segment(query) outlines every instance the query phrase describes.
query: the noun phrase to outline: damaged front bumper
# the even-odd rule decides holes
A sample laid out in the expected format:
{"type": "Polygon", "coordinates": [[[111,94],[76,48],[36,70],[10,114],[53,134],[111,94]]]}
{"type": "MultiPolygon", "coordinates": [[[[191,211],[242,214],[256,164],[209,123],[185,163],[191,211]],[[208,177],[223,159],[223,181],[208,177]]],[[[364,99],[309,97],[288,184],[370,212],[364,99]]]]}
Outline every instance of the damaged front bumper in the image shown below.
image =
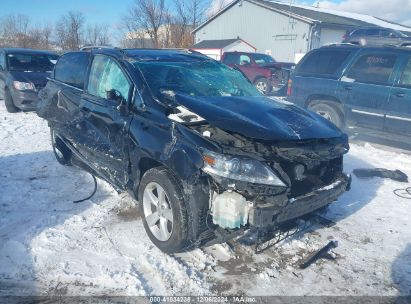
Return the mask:
{"type": "Polygon", "coordinates": [[[307,194],[294,198],[289,199],[284,207],[279,208],[274,206],[251,207],[249,213],[248,222],[251,226],[260,227],[275,226],[293,219],[295,219],[315,211],[326,206],[336,200],[341,194],[350,189],[351,183],[351,175],[343,174],[335,180],[332,184],[313,191],[307,194]]]}
{"type": "Polygon", "coordinates": [[[230,229],[244,227],[257,227],[259,228],[277,226],[289,221],[311,213],[326,206],[336,200],[341,194],[350,189],[351,183],[351,175],[341,173],[340,175],[335,178],[333,182],[327,185],[300,196],[292,198],[288,198],[283,195],[276,197],[276,203],[270,203],[270,197],[265,196],[265,201],[261,200],[257,203],[247,201],[248,205],[245,204],[245,198],[233,190],[224,192],[215,197],[212,203],[213,223],[221,227],[230,229]],[[240,210],[234,212],[240,220],[241,225],[227,225],[225,220],[221,221],[222,214],[229,214],[233,210],[240,210]],[[220,204],[221,199],[224,195],[231,198],[231,202],[224,198],[226,206],[222,209],[214,204],[220,204]],[[278,199],[285,200],[280,204],[278,204],[278,199]],[[230,197],[225,194],[230,193],[230,197]]]}

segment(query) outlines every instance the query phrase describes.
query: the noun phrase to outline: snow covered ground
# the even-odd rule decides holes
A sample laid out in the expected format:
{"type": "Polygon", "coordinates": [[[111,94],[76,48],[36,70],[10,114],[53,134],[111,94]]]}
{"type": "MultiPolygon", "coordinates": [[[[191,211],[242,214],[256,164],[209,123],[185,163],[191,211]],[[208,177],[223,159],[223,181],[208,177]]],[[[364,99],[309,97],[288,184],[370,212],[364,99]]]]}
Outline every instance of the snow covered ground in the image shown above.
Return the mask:
{"type": "MultiPolygon", "coordinates": [[[[329,208],[325,216],[337,222],[335,226],[326,228],[315,225],[308,231],[298,234],[255,256],[252,247],[236,244],[233,250],[226,243],[173,256],[165,255],[153,246],[146,235],[134,201],[126,194],[118,194],[106,183],[99,180],[97,193],[91,200],[73,205],[72,200],[81,199],[91,193],[93,185],[91,176],[77,168],[59,166],[52,154],[47,124],[32,113],[7,114],[3,102],[0,103],[0,295],[205,295],[228,294],[271,295],[411,295],[411,200],[401,199],[393,194],[394,189],[410,186],[390,180],[377,178],[362,180],[353,177],[352,191],[346,193],[329,208]],[[327,243],[331,239],[339,240],[339,247],[332,251],[337,260],[321,260],[302,271],[298,266],[302,259],[327,243]]],[[[345,169],[381,167],[389,169],[401,169],[411,177],[411,155],[399,153],[362,143],[353,145],[345,161],[345,169]]]]}

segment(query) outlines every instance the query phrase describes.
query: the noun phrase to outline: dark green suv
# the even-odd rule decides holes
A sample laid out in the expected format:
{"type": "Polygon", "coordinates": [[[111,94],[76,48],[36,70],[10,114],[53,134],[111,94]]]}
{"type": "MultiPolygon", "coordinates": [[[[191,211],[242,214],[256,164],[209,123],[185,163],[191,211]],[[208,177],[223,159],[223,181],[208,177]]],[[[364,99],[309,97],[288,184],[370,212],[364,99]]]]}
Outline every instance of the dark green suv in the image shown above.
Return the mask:
{"type": "Polygon", "coordinates": [[[294,103],[310,109],[325,117],[341,128],[348,126],[358,126],[385,132],[407,135],[411,135],[411,49],[403,47],[364,47],[349,45],[332,45],[313,50],[305,56],[297,66],[289,82],[288,93],[288,100],[294,103]]]}

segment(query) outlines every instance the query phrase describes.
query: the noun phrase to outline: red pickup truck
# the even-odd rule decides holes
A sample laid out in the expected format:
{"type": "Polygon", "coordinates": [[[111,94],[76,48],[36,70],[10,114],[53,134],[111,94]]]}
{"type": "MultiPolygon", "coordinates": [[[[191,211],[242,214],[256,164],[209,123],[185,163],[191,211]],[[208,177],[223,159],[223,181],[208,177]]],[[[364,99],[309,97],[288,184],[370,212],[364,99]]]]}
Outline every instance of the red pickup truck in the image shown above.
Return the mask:
{"type": "Polygon", "coordinates": [[[277,62],[270,56],[266,54],[242,52],[225,52],[220,61],[231,67],[239,69],[256,87],[258,89],[265,94],[268,94],[274,91],[276,92],[286,87],[291,69],[296,65],[293,63],[277,62]]]}

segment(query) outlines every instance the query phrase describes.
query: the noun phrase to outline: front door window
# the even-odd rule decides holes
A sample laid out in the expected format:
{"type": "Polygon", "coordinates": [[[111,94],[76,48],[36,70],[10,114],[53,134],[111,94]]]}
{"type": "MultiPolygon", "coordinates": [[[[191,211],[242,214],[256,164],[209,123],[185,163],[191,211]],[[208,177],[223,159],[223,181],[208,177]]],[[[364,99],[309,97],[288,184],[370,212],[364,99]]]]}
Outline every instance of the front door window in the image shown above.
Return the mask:
{"type": "Polygon", "coordinates": [[[100,55],[97,55],[94,59],[92,65],[87,89],[90,94],[100,98],[111,99],[112,93],[113,95],[113,90],[121,95],[125,100],[129,100],[130,89],[131,85],[123,71],[115,61],[109,57],[100,55]]]}

